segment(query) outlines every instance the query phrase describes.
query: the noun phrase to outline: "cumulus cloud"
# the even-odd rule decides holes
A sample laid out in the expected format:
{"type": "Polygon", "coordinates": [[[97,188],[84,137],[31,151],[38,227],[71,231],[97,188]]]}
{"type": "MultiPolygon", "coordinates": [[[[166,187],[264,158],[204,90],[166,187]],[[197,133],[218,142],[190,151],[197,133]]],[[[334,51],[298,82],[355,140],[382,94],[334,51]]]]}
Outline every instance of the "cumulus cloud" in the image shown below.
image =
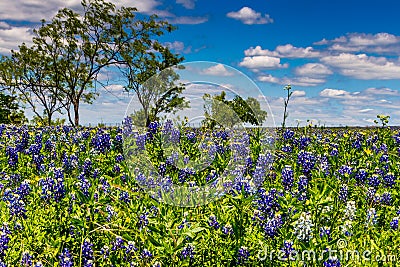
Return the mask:
{"type": "Polygon", "coordinates": [[[249,56],[272,56],[282,58],[317,58],[321,56],[321,54],[319,51],[315,51],[314,48],[310,47],[303,48],[301,47],[296,47],[290,44],[285,44],[287,45],[281,45],[276,47],[273,51],[266,49],[262,49],[262,47],[261,46],[251,47],[243,52],[246,54],[244,55],[249,56]]]}
{"type": "Polygon", "coordinates": [[[304,91],[298,90],[294,90],[296,91],[292,91],[292,96],[295,97],[302,97],[306,96],[306,92],[304,91]]]}
{"type": "Polygon", "coordinates": [[[225,68],[225,66],[221,64],[217,64],[217,65],[212,66],[201,71],[201,74],[216,76],[233,76],[234,74],[225,68]]]}
{"type": "Polygon", "coordinates": [[[337,69],[340,74],[351,77],[364,80],[370,80],[377,79],[375,80],[400,79],[400,62],[389,61],[386,57],[379,57],[369,56],[365,54],[358,54],[358,55],[346,53],[342,53],[338,55],[331,55],[321,58],[321,62],[322,62],[337,69]]]}
{"type": "Polygon", "coordinates": [[[187,9],[194,9],[195,5],[195,1],[197,0],[176,0],[176,3],[180,4],[187,9]]]}
{"type": "Polygon", "coordinates": [[[324,83],[327,81],[324,79],[313,78],[307,77],[296,77],[292,78],[284,77],[282,78],[273,76],[270,74],[267,74],[263,75],[258,75],[257,80],[262,82],[266,82],[284,85],[291,84],[291,85],[302,86],[306,87],[307,86],[316,86],[324,83]]]}
{"type": "Polygon", "coordinates": [[[248,25],[257,24],[264,24],[273,23],[273,20],[268,13],[263,15],[259,12],[257,12],[254,10],[248,7],[244,7],[239,10],[239,11],[235,12],[231,12],[227,13],[227,17],[239,20],[243,23],[248,25]]]}
{"type": "Polygon", "coordinates": [[[208,17],[206,16],[196,16],[192,17],[188,16],[179,16],[181,17],[177,17],[167,18],[167,20],[172,24],[190,24],[188,25],[200,24],[204,23],[208,21],[208,17]]]}
{"type": "Polygon", "coordinates": [[[329,68],[322,64],[318,63],[308,63],[306,64],[296,68],[295,71],[296,75],[302,76],[315,77],[325,77],[334,73],[329,68]]]}
{"type": "Polygon", "coordinates": [[[376,53],[392,54],[399,55],[400,53],[400,37],[392,34],[383,32],[383,33],[372,34],[362,33],[352,33],[330,40],[323,39],[322,41],[313,44],[320,45],[328,45],[328,50],[340,52],[353,52],[376,53]]]}
{"type": "Polygon", "coordinates": [[[11,27],[11,26],[7,28],[0,28],[0,54],[4,54],[6,55],[10,54],[11,49],[12,50],[16,50],[20,44],[24,42],[29,45],[32,41],[33,35],[32,28],[28,27],[11,27]]]}
{"type": "Polygon", "coordinates": [[[240,66],[255,70],[264,69],[270,69],[285,68],[289,67],[287,63],[281,65],[280,58],[276,57],[266,56],[247,56],[239,63],[239,67],[240,66]]]}
{"type": "Polygon", "coordinates": [[[172,50],[173,50],[179,53],[186,53],[184,54],[190,53],[192,48],[191,46],[185,47],[185,44],[183,42],[179,41],[176,41],[172,42],[165,42],[164,45],[168,47],[172,50]]]}

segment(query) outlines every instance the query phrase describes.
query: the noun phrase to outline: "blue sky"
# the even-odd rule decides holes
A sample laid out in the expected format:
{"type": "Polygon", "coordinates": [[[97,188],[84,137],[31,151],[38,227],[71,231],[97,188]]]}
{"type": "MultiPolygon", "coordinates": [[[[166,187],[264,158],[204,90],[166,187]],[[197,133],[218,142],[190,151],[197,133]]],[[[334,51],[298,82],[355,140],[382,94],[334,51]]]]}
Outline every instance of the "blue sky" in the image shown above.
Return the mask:
{"type": "MultiPolygon", "coordinates": [[[[136,6],[144,15],[155,13],[178,27],[174,32],[162,37],[161,41],[185,57],[185,61],[212,61],[224,64],[210,70],[218,71],[217,75],[229,70],[228,66],[235,68],[247,75],[255,82],[266,97],[277,122],[281,120],[284,91],[281,89],[290,82],[295,91],[289,110],[290,125],[304,125],[308,119],[317,124],[336,125],[371,125],[377,114],[390,114],[392,124],[400,124],[400,27],[400,17],[398,13],[400,2],[392,0],[370,1],[312,1],[267,0],[263,1],[193,0],[120,0],[117,5],[136,6]]],[[[51,0],[47,1],[31,0],[16,0],[11,2],[3,0],[0,4],[0,53],[5,54],[23,41],[29,43],[31,38],[31,29],[37,26],[41,18],[50,19],[59,8],[65,6],[75,8],[80,5],[78,0],[51,0]]],[[[125,112],[128,96],[122,93],[120,84],[113,84],[108,88],[110,92],[103,92],[93,106],[83,106],[82,115],[83,122],[116,122],[125,112]]]]}

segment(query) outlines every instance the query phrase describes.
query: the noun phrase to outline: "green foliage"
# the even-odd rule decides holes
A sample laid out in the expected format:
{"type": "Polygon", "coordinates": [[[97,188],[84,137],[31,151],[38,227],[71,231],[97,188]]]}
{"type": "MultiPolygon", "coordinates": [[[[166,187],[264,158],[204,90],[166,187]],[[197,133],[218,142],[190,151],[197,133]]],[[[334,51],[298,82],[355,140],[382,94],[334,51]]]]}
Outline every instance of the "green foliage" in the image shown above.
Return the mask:
{"type": "Polygon", "coordinates": [[[24,113],[20,108],[18,104],[18,100],[16,96],[8,95],[7,95],[2,92],[0,92],[0,124],[21,124],[25,122],[26,120],[24,113]]]}
{"type": "Polygon", "coordinates": [[[231,100],[226,100],[226,94],[223,90],[220,95],[216,95],[212,96],[208,94],[204,94],[203,98],[205,101],[204,110],[205,108],[205,115],[206,119],[203,123],[205,126],[213,128],[217,125],[224,125],[228,127],[232,127],[240,123],[249,123],[253,125],[261,125],[265,120],[267,116],[267,112],[261,109],[260,104],[258,100],[252,97],[250,97],[245,100],[241,97],[237,95],[231,100]]]}

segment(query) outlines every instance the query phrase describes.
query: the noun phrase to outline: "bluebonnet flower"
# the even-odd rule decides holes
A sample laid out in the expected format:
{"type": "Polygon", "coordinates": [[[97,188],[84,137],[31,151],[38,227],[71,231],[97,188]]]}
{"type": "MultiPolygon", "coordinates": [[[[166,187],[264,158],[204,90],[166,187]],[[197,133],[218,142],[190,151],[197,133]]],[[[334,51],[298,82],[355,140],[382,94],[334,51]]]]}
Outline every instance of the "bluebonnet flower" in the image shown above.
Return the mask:
{"type": "Polygon", "coordinates": [[[351,236],[352,234],[352,221],[348,220],[346,220],[340,227],[342,231],[342,233],[346,236],[351,236]]]}
{"type": "Polygon", "coordinates": [[[86,158],[82,166],[82,170],[84,174],[84,175],[88,176],[91,174],[92,168],[92,164],[93,166],[92,161],[88,158],[86,158]]]}
{"type": "Polygon", "coordinates": [[[345,202],[347,201],[348,193],[348,188],[347,184],[344,184],[340,187],[338,195],[340,201],[345,202]]]}
{"type": "Polygon", "coordinates": [[[31,256],[29,252],[23,252],[22,254],[21,261],[20,265],[23,266],[32,266],[33,262],[32,264],[32,254],[31,256]]]}
{"type": "Polygon", "coordinates": [[[297,161],[302,167],[304,176],[305,175],[309,175],[311,171],[314,167],[315,163],[315,157],[311,152],[301,151],[298,155],[298,161],[297,161]]]}
{"type": "Polygon", "coordinates": [[[314,225],[311,219],[311,214],[308,212],[302,212],[299,218],[295,223],[294,233],[298,239],[304,241],[308,241],[312,238],[313,234],[313,230],[312,229],[314,225]]]}
{"type": "Polygon", "coordinates": [[[308,183],[308,179],[305,175],[301,175],[299,178],[298,185],[298,200],[302,201],[306,199],[306,194],[308,183]]]}
{"type": "Polygon", "coordinates": [[[323,266],[326,267],[339,267],[341,266],[340,262],[341,261],[337,258],[332,257],[330,258],[325,261],[324,260],[323,266]]]}
{"type": "Polygon", "coordinates": [[[397,230],[398,228],[399,223],[399,219],[398,217],[394,217],[390,223],[390,227],[394,230],[397,230]]]}
{"type": "Polygon", "coordinates": [[[330,152],[330,156],[334,156],[332,157],[338,156],[339,153],[337,149],[335,148],[333,148],[330,152]]]}
{"type": "Polygon", "coordinates": [[[145,249],[141,252],[141,258],[145,259],[149,259],[153,257],[152,253],[149,251],[149,250],[145,249]]]}
{"type": "Polygon", "coordinates": [[[143,212],[143,213],[139,215],[137,225],[139,229],[140,230],[141,230],[146,227],[149,223],[148,218],[148,212],[143,212]]]}
{"type": "Polygon", "coordinates": [[[254,203],[257,209],[261,212],[259,216],[262,216],[261,220],[265,220],[265,217],[268,217],[273,218],[276,212],[280,209],[280,205],[278,202],[278,197],[276,189],[271,189],[268,193],[264,188],[260,188],[254,200],[254,203]]]}
{"type": "Polygon", "coordinates": [[[386,187],[393,188],[393,186],[394,186],[396,182],[396,178],[393,173],[390,172],[388,173],[387,174],[383,176],[383,182],[386,187]]]}
{"type": "Polygon", "coordinates": [[[92,267],[93,265],[93,253],[94,255],[93,248],[92,250],[93,245],[87,238],[82,245],[82,248],[81,248],[84,267],[92,267]]]}
{"type": "Polygon", "coordinates": [[[105,177],[100,177],[99,181],[100,183],[100,187],[104,194],[105,192],[105,194],[109,193],[111,187],[107,180],[108,179],[103,178],[105,177]]]}
{"type": "Polygon", "coordinates": [[[349,220],[351,221],[355,219],[356,211],[355,201],[348,201],[346,204],[346,209],[345,207],[344,213],[343,220],[349,220]]]}
{"type": "Polygon", "coordinates": [[[35,263],[34,267],[44,267],[44,264],[43,266],[42,262],[39,261],[35,263]]]}
{"type": "Polygon", "coordinates": [[[293,247],[293,243],[294,242],[285,240],[283,243],[283,247],[280,249],[283,254],[282,257],[282,259],[288,259],[292,260],[292,256],[291,258],[292,253],[296,250],[293,247]]]}
{"type": "Polygon", "coordinates": [[[279,230],[283,224],[282,220],[281,215],[276,215],[271,219],[267,219],[266,222],[262,223],[262,224],[265,234],[271,238],[272,238],[276,237],[279,233],[279,230]]]}
{"type": "Polygon", "coordinates": [[[229,224],[225,224],[227,225],[223,226],[221,230],[223,234],[227,235],[231,235],[235,233],[234,232],[232,226],[229,224]]]}
{"type": "Polygon", "coordinates": [[[89,180],[87,179],[86,178],[84,173],[83,172],[78,175],[78,181],[77,185],[78,185],[81,191],[84,196],[89,197],[89,190],[91,186],[91,184],[89,180]]]}
{"type": "Polygon", "coordinates": [[[309,144],[311,140],[309,137],[302,136],[300,137],[299,138],[294,140],[294,142],[298,147],[301,150],[306,148],[309,144]]]}
{"type": "Polygon", "coordinates": [[[25,199],[30,193],[31,192],[31,188],[28,180],[24,180],[17,189],[16,192],[19,196],[21,199],[25,199]]]}
{"type": "Polygon", "coordinates": [[[124,159],[124,156],[122,154],[118,154],[115,158],[115,160],[117,163],[121,163],[124,159]]]}
{"type": "Polygon", "coordinates": [[[292,166],[287,165],[283,168],[282,173],[282,184],[285,190],[290,191],[293,185],[294,179],[294,173],[291,167],[292,166]]]}
{"type": "Polygon", "coordinates": [[[364,184],[367,178],[367,174],[368,175],[365,169],[359,169],[355,175],[355,178],[358,183],[363,184],[364,184]]]}
{"type": "Polygon", "coordinates": [[[367,227],[369,227],[375,225],[377,222],[377,217],[375,208],[369,208],[367,211],[366,221],[365,223],[367,227]]]}
{"type": "Polygon", "coordinates": [[[380,180],[378,175],[377,174],[373,174],[372,176],[368,178],[368,185],[374,187],[378,187],[380,183],[380,180]]]}
{"type": "Polygon", "coordinates": [[[189,228],[190,226],[190,224],[186,218],[185,217],[182,221],[182,222],[178,227],[178,229],[183,229],[185,226],[189,228]]]}
{"type": "Polygon", "coordinates": [[[122,132],[124,136],[128,136],[132,133],[133,127],[133,118],[128,116],[129,117],[125,117],[122,124],[122,132]]]}
{"type": "Polygon", "coordinates": [[[138,250],[138,248],[136,248],[135,244],[136,243],[132,241],[128,241],[126,246],[125,247],[125,254],[129,255],[129,254],[133,253],[133,252],[138,250]]]}
{"type": "Polygon", "coordinates": [[[121,191],[119,195],[119,200],[123,202],[128,203],[130,202],[130,198],[129,193],[125,191],[121,191]]]}
{"type": "Polygon", "coordinates": [[[347,165],[343,165],[338,169],[338,173],[343,176],[350,175],[351,175],[353,171],[352,169],[353,168],[347,165]]]}
{"type": "Polygon", "coordinates": [[[147,135],[145,134],[138,134],[136,137],[136,145],[138,150],[141,151],[145,149],[145,145],[147,140],[147,135]]]}
{"type": "Polygon", "coordinates": [[[124,248],[124,244],[125,242],[122,237],[119,236],[118,235],[113,243],[112,251],[116,251],[120,249],[124,248]]]}
{"type": "Polygon", "coordinates": [[[282,151],[287,153],[291,153],[293,150],[291,146],[289,145],[285,145],[282,147],[282,151]]]}
{"type": "Polygon", "coordinates": [[[192,131],[190,133],[189,131],[186,135],[187,139],[192,142],[195,142],[196,140],[196,133],[192,131]]]}
{"type": "Polygon", "coordinates": [[[390,206],[392,202],[392,198],[390,193],[388,192],[384,192],[381,197],[380,200],[381,203],[385,205],[389,205],[390,206]]]}
{"type": "Polygon", "coordinates": [[[110,251],[109,247],[105,245],[105,246],[102,247],[100,251],[100,255],[101,254],[103,259],[107,259],[109,257],[110,251]]]}
{"type": "Polygon", "coordinates": [[[113,167],[113,172],[118,175],[119,173],[120,175],[121,169],[121,168],[119,164],[115,164],[113,167]]]}
{"type": "Polygon", "coordinates": [[[148,129],[151,134],[155,134],[157,131],[160,125],[157,121],[152,121],[154,122],[150,122],[150,125],[149,123],[148,129]]]}
{"type": "Polygon", "coordinates": [[[16,167],[16,166],[18,163],[18,149],[14,147],[7,147],[6,150],[6,154],[8,157],[8,163],[10,167],[16,167]]]}
{"type": "Polygon", "coordinates": [[[362,141],[359,139],[357,139],[357,140],[353,142],[352,147],[358,149],[359,151],[362,147],[362,141]]]}
{"type": "Polygon", "coordinates": [[[10,234],[11,236],[11,232],[9,229],[7,224],[2,224],[4,225],[0,227],[0,261],[5,258],[5,254],[9,247],[9,243],[11,239],[10,234]]]}
{"type": "Polygon", "coordinates": [[[208,224],[209,226],[215,228],[213,229],[218,229],[220,226],[219,222],[218,222],[216,217],[215,215],[211,215],[209,218],[208,224]]]}
{"type": "Polygon", "coordinates": [[[367,189],[366,196],[366,200],[369,201],[373,201],[375,197],[376,191],[376,189],[372,187],[370,187],[367,189]]]}
{"type": "Polygon", "coordinates": [[[189,244],[183,248],[181,252],[180,258],[183,259],[189,258],[193,259],[195,254],[195,247],[191,244],[189,244]]]}
{"type": "Polygon", "coordinates": [[[240,264],[246,263],[248,261],[250,254],[247,247],[241,246],[238,251],[237,254],[237,263],[240,264]]]}
{"type": "Polygon", "coordinates": [[[67,248],[65,248],[59,257],[59,263],[60,267],[72,267],[74,265],[72,256],[67,248]]]}
{"type": "Polygon", "coordinates": [[[324,226],[325,227],[321,227],[320,230],[320,237],[323,238],[325,236],[327,236],[328,241],[331,241],[332,239],[330,235],[331,235],[331,231],[330,227],[324,226]]]}
{"type": "Polygon", "coordinates": [[[93,137],[91,141],[91,145],[98,151],[102,153],[104,153],[110,149],[111,145],[111,137],[109,133],[105,132],[103,132],[100,128],[94,137],[93,137]]]}
{"type": "Polygon", "coordinates": [[[380,157],[379,161],[380,163],[387,162],[388,162],[389,158],[390,157],[386,154],[384,154],[380,157]]]}
{"type": "Polygon", "coordinates": [[[289,129],[288,129],[283,133],[283,138],[286,140],[288,140],[292,139],[295,133],[293,133],[295,132],[289,129]]]}
{"type": "Polygon", "coordinates": [[[116,215],[117,217],[117,213],[116,213],[111,205],[107,205],[106,207],[106,211],[108,215],[107,216],[107,221],[110,222],[116,215]]]}

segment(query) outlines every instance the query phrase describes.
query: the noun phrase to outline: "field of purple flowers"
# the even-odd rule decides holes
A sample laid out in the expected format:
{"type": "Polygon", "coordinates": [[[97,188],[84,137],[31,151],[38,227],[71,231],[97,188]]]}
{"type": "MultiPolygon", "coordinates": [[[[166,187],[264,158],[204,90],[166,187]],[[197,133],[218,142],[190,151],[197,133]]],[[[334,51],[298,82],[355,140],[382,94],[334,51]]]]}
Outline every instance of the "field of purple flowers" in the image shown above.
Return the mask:
{"type": "Polygon", "coordinates": [[[265,155],[261,148],[267,132],[251,128],[231,145],[232,135],[224,131],[210,132],[187,128],[175,130],[166,125],[152,123],[146,134],[137,134],[129,128],[74,128],[66,126],[36,128],[0,125],[0,266],[57,266],[61,267],[80,266],[326,266],[396,266],[394,255],[399,251],[400,237],[398,226],[399,206],[399,177],[400,132],[389,127],[349,129],[302,128],[278,130],[273,139],[268,139],[274,148],[265,155]],[[235,155],[235,148],[240,155],[242,148],[248,152],[243,164],[237,165],[231,179],[221,184],[221,194],[217,200],[201,205],[174,205],[164,203],[173,184],[190,187],[216,183],[235,155]],[[143,162],[140,153],[146,153],[160,177],[152,179],[133,164],[143,162]],[[181,162],[174,154],[163,153],[162,146],[166,132],[169,139],[184,155],[181,162]],[[212,159],[202,171],[196,171],[190,162],[201,158],[201,152],[212,154],[212,159]],[[159,185],[162,192],[152,189],[159,185]]]}

